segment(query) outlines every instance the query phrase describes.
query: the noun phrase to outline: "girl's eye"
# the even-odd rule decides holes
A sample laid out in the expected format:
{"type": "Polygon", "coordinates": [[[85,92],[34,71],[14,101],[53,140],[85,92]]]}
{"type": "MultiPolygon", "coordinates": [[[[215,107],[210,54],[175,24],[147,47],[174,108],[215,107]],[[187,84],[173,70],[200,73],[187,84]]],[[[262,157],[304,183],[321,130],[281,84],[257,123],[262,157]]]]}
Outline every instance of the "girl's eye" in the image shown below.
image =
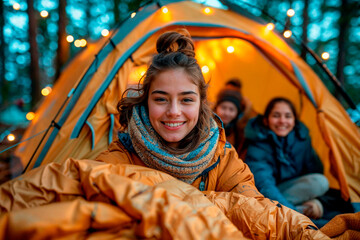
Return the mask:
{"type": "Polygon", "coordinates": [[[164,98],[158,97],[154,99],[156,102],[164,102],[167,100],[164,98]]]}
{"type": "Polygon", "coordinates": [[[184,101],[183,102],[187,103],[195,101],[191,98],[186,98],[182,100],[184,101]]]}

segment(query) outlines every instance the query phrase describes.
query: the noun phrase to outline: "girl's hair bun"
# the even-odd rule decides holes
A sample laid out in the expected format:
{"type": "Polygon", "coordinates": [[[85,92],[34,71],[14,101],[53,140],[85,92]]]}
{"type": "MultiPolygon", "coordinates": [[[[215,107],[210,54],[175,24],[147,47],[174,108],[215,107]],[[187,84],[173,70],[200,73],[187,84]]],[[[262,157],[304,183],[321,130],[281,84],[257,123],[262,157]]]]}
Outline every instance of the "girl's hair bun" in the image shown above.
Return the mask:
{"type": "Polygon", "coordinates": [[[157,52],[160,54],[165,54],[175,52],[180,52],[188,56],[189,57],[195,57],[194,46],[194,44],[190,36],[189,32],[185,29],[181,29],[177,31],[175,31],[167,32],[161,35],[158,39],[156,45],[157,52]]]}

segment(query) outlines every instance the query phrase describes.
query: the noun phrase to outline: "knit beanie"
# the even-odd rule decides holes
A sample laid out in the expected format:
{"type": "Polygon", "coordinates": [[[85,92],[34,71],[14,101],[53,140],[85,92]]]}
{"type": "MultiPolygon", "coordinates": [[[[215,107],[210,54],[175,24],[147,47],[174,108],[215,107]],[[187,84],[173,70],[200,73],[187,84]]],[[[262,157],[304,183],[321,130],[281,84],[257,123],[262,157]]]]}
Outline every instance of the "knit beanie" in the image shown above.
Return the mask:
{"type": "Polygon", "coordinates": [[[217,101],[215,107],[215,108],[221,103],[227,101],[231,102],[237,107],[238,113],[238,114],[242,112],[242,105],[241,107],[242,96],[240,92],[235,90],[225,89],[221,91],[220,91],[217,97],[217,101]]]}

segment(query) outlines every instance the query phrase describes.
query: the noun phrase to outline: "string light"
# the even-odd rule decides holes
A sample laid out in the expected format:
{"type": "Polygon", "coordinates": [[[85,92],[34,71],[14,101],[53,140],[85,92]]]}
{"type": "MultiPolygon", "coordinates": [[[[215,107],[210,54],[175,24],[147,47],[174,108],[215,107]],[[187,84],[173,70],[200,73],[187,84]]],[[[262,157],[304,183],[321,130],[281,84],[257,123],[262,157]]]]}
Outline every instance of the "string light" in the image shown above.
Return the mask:
{"type": "Polygon", "coordinates": [[[52,89],[52,88],[48,86],[46,87],[41,90],[41,93],[43,96],[47,96],[51,93],[52,89]]]}
{"type": "Polygon", "coordinates": [[[67,42],[71,43],[72,42],[74,41],[74,37],[72,35],[68,35],[66,38],[67,42]]]}
{"type": "Polygon", "coordinates": [[[45,10],[43,10],[40,12],[40,16],[44,18],[48,17],[49,13],[45,10]]]}
{"type": "Polygon", "coordinates": [[[16,138],[14,134],[10,134],[7,136],[7,140],[11,142],[15,140],[16,138]]]}
{"type": "Polygon", "coordinates": [[[287,16],[289,17],[293,17],[295,15],[295,11],[294,10],[290,8],[290,9],[287,10],[287,16]]]}
{"type": "Polygon", "coordinates": [[[14,3],[13,5],[13,9],[16,10],[20,10],[20,4],[18,3],[14,3]]]}
{"type": "Polygon", "coordinates": [[[164,14],[168,13],[168,8],[166,7],[162,7],[161,9],[164,14]]]}
{"type": "Polygon", "coordinates": [[[323,52],[321,55],[322,59],[324,60],[328,60],[330,56],[328,52],[323,52]]]}
{"type": "Polygon", "coordinates": [[[203,73],[205,74],[209,72],[209,67],[205,65],[201,68],[202,72],[203,73]]]}
{"type": "Polygon", "coordinates": [[[272,23],[268,23],[266,26],[267,29],[271,31],[275,28],[275,25],[272,23]]]}
{"type": "Polygon", "coordinates": [[[284,31],[283,36],[286,38],[290,38],[292,34],[293,33],[289,30],[285,30],[287,31],[284,31]]]}
{"type": "Polygon", "coordinates": [[[203,12],[206,14],[210,14],[212,12],[211,8],[207,7],[203,9],[203,12]]]}
{"type": "Polygon", "coordinates": [[[136,16],[136,12],[134,12],[131,14],[131,18],[134,18],[136,16]]]}
{"type": "Polygon", "coordinates": [[[34,119],[35,117],[35,113],[33,112],[28,112],[26,115],[26,119],[30,121],[34,119]]]}
{"type": "Polygon", "coordinates": [[[80,42],[80,47],[85,47],[87,45],[87,41],[85,39],[81,39],[80,42]]]}
{"type": "Polygon", "coordinates": [[[105,29],[104,29],[101,31],[101,35],[105,37],[109,35],[109,30],[105,29]]]}
{"type": "Polygon", "coordinates": [[[233,46],[228,46],[227,49],[228,54],[229,53],[233,53],[235,49],[234,48],[233,46]]]}
{"type": "Polygon", "coordinates": [[[74,43],[75,47],[80,47],[81,46],[81,42],[78,38],[77,41],[76,39],[74,43]]]}

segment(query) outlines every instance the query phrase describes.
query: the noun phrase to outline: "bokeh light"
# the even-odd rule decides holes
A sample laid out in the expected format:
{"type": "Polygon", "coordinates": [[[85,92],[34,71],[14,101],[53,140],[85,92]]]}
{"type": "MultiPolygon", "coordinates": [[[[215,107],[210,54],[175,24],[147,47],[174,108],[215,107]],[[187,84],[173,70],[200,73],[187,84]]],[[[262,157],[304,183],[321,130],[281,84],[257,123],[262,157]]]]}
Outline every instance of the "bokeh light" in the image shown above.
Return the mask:
{"type": "Polygon", "coordinates": [[[41,93],[43,96],[47,96],[51,93],[52,89],[52,88],[48,86],[46,87],[41,90],[41,93]]]}
{"type": "Polygon", "coordinates": [[[293,33],[289,30],[286,30],[283,34],[284,37],[286,38],[290,38],[292,34],[293,33]]]}
{"type": "Polygon", "coordinates": [[[108,29],[104,29],[101,31],[101,35],[105,37],[109,35],[109,30],[108,29]]]}
{"type": "Polygon", "coordinates": [[[71,43],[72,42],[74,41],[74,37],[72,35],[68,35],[66,38],[67,42],[71,43]]]}
{"type": "Polygon", "coordinates": [[[266,26],[267,29],[271,31],[275,28],[275,25],[272,23],[268,23],[266,26]]]}
{"type": "Polygon", "coordinates": [[[30,121],[34,119],[35,117],[35,113],[33,112],[28,112],[26,115],[26,119],[30,121]]]}
{"type": "Polygon", "coordinates": [[[293,17],[295,15],[295,11],[294,10],[290,8],[290,9],[287,10],[287,16],[289,17],[293,17]]]}
{"type": "Polygon", "coordinates": [[[16,10],[20,10],[20,4],[18,3],[14,3],[13,5],[13,9],[16,10]]]}
{"type": "Polygon", "coordinates": [[[209,72],[209,67],[206,65],[205,65],[201,68],[202,72],[203,73],[205,74],[209,72]]]}
{"type": "Polygon", "coordinates": [[[7,136],[7,140],[11,142],[15,140],[16,138],[14,134],[10,134],[7,136]]]}
{"type": "Polygon", "coordinates": [[[228,46],[227,49],[228,54],[229,53],[233,53],[235,49],[234,48],[233,46],[228,46]]]}
{"type": "Polygon", "coordinates": [[[323,52],[321,55],[322,59],[324,60],[328,60],[330,56],[331,55],[327,52],[323,52]]]}
{"type": "Polygon", "coordinates": [[[162,7],[161,9],[164,14],[168,13],[168,8],[166,7],[162,7]]]}
{"type": "Polygon", "coordinates": [[[134,13],[131,13],[131,18],[134,18],[136,16],[136,12],[132,12],[134,13]]]}
{"type": "Polygon", "coordinates": [[[203,12],[206,14],[210,14],[212,12],[211,8],[207,7],[203,9],[203,12]]]}
{"type": "Polygon", "coordinates": [[[44,18],[48,17],[49,13],[45,10],[43,10],[40,12],[40,16],[44,18]]]}

